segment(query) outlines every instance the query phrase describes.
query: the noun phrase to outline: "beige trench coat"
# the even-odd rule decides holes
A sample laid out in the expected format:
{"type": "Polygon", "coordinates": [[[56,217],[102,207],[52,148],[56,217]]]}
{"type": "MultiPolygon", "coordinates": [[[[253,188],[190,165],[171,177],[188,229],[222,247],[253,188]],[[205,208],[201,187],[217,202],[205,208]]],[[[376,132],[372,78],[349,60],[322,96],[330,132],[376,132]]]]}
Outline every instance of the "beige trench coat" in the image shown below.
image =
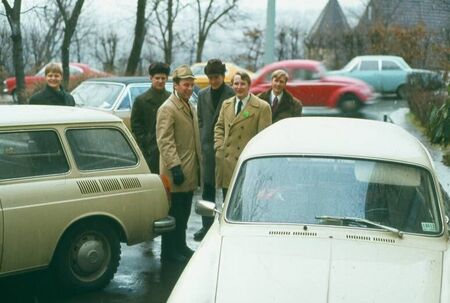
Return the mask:
{"type": "Polygon", "coordinates": [[[220,188],[228,188],[231,180],[231,178],[241,152],[252,137],[272,123],[272,116],[270,106],[267,102],[252,94],[245,108],[241,110],[238,116],[235,116],[235,96],[224,101],[222,105],[218,120],[215,126],[214,133],[214,148],[216,152],[216,186],[220,188]]]}
{"type": "Polygon", "coordinates": [[[194,108],[189,103],[189,108],[179,99],[172,93],[169,98],[164,102],[158,110],[156,129],[157,143],[160,153],[160,174],[168,176],[171,182],[172,192],[184,192],[193,191],[199,186],[201,156],[198,124],[197,119],[197,114],[194,108]],[[171,170],[169,169],[180,164],[186,180],[180,185],[174,185],[171,170]]]}

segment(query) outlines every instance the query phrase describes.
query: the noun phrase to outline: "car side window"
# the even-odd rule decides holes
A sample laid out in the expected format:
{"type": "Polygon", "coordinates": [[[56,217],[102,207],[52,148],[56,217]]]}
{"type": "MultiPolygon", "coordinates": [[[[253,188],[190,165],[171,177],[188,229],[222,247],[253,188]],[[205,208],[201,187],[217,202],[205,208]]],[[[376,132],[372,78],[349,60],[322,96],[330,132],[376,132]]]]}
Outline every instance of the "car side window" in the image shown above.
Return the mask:
{"type": "Polygon", "coordinates": [[[382,63],[382,70],[401,70],[400,66],[396,63],[392,61],[387,61],[383,60],[382,63]]]}
{"type": "Polygon", "coordinates": [[[365,60],[361,62],[360,66],[360,70],[363,71],[378,71],[378,61],[376,60],[365,60]]]}
{"type": "Polygon", "coordinates": [[[318,73],[314,73],[313,71],[304,69],[293,69],[291,77],[292,77],[292,81],[302,81],[313,80],[319,78],[318,73]]]}
{"type": "Polygon", "coordinates": [[[15,132],[0,133],[0,179],[7,179],[59,174],[69,172],[69,166],[60,141],[56,132],[52,130],[41,130],[43,131],[15,132]]]}
{"type": "Polygon", "coordinates": [[[86,129],[71,129],[67,131],[67,138],[77,166],[81,170],[89,170],[108,169],[135,166],[138,162],[138,158],[128,141],[120,130],[113,128],[90,128],[86,129]]]}
{"type": "Polygon", "coordinates": [[[83,73],[81,69],[77,67],[73,66],[69,66],[69,71],[70,75],[79,75],[83,73]]]}

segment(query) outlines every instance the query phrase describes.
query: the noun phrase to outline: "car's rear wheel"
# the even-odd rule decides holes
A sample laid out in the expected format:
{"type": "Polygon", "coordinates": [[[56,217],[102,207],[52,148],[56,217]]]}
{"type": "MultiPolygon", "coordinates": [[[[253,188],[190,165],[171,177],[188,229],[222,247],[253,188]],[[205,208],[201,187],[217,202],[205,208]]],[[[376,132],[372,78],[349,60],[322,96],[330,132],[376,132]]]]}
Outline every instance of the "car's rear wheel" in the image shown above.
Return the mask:
{"type": "Polygon", "coordinates": [[[360,101],[355,95],[351,94],[345,94],[341,99],[339,102],[338,106],[340,110],[344,113],[354,113],[358,112],[361,106],[361,102],[360,101]]]}
{"type": "Polygon", "coordinates": [[[406,100],[406,86],[404,85],[400,85],[397,89],[396,93],[398,98],[404,100],[406,100]]]}
{"type": "Polygon", "coordinates": [[[79,292],[102,288],[108,284],[113,277],[118,267],[121,253],[120,242],[117,233],[111,225],[103,222],[86,221],[76,225],[69,230],[64,236],[58,247],[53,265],[60,284],[67,290],[73,292],[79,292]]]}

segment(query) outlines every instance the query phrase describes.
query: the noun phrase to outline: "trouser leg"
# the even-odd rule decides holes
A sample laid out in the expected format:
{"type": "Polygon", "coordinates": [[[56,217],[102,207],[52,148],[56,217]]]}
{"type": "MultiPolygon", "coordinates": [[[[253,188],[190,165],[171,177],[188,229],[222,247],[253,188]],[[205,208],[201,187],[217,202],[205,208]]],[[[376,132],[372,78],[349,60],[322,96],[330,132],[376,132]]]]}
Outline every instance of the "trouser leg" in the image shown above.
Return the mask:
{"type": "MultiPolygon", "coordinates": [[[[215,202],[216,190],[214,184],[208,184],[204,183],[203,188],[202,199],[208,201],[216,203],[215,202]]],[[[213,217],[202,216],[202,225],[206,230],[207,231],[213,223],[214,219],[213,217]]]]}

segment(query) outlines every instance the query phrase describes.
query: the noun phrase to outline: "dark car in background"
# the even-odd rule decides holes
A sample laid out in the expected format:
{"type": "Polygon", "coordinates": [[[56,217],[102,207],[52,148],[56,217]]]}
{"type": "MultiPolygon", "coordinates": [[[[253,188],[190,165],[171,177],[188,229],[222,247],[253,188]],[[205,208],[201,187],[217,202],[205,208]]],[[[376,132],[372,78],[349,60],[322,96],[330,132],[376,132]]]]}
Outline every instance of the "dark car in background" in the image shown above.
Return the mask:
{"type": "Polygon", "coordinates": [[[373,89],[363,81],[346,77],[330,76],[326,74],[326,70],[321,62],[313,60],[286,60],[273,63],[265,66],[257,72],[252,81],[250,89],[252,93],[257,94],[267,90],[271,87],[271,75],[273,71],[280,69],[285,70],[289,75],[289,79],[286,88],[293,96],[302,101],[304,106],[316,106],[332,108],[337,108],[344,112],[356,112],[364,105],[372,102],[374,98],[373,89]]]}
{"type": "MultiPolygon", "coordinates": [[[[73,96],[77,106],[90,108],[100,110],[114,114],[122,119],[129,129],[130,123],[131,109],[136,97],[143,93],[150,88],[151,83],[148,77],[114,77],[94,78],[84,81],[71,92],[73,96]]],[[[166,84],[166,91],[173,92],[173,83],[170,79],[166,84]]],[[[194,93],[189,101],[196,107],[197,99],[197,95],[194,93]]]]}

